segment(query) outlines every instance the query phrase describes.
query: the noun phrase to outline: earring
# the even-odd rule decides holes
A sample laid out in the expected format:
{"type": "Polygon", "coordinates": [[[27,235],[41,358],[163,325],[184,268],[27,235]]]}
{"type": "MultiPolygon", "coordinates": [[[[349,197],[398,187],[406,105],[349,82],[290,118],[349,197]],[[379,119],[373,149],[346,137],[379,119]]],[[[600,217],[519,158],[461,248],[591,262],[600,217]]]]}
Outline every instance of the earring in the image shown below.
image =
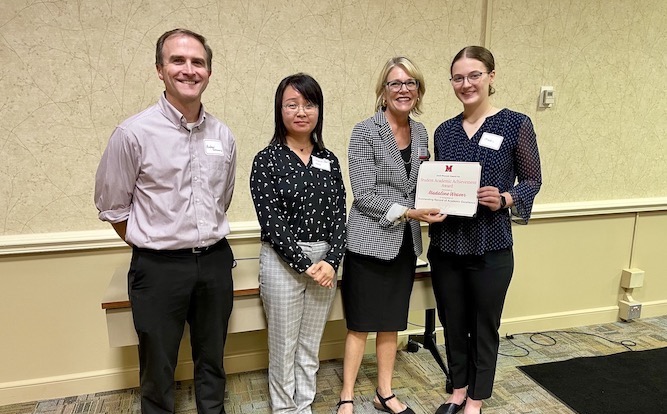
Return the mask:
{"type": "Polygon", "coordinates": [[[386,106],[386,101],[384,98],[382,101],[382,107],[386,107],[387,105],[386,106]]]}

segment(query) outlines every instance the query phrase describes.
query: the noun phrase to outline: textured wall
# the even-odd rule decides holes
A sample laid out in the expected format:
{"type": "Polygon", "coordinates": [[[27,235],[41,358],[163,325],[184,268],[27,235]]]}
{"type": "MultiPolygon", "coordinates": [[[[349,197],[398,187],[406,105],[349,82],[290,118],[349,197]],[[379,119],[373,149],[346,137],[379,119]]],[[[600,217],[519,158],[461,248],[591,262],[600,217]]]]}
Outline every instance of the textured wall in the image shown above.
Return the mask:
{"type": "Polygon", "coordinates": [[[203,98],[207,108],[230,126],[238,139],[239,157],[236,194],[231,209],[232,221],[255,220],[248,189],[248,171],[253,155],[267,143],[273,131],[273,97],[277,84],[284,76],[299,71],[309,72],[319,80],[325,92],[325,142],[343,159],[349,133],[354,123],[372,114],[374,78],[384,62],[394,54],[407,54],[415,59],[428,76],[427,107],[431,127],[456,108],[450,96],[449,110],[445,112],[445,79],[445,63],[460,45],[480,42],[482,0],[466,3],[423,1],[414,2],[329,0],[278,2],[267,0],[239,1],[193,1],[71,0],[55,1],[11,0],[0,3],[0,70],[0,118],[4,120],[0,136],[0,235],[107,228],[99,222],[92,201],[93,174],[111,132],[118,122],[155,102],[162,88],[154,67],[154,43],[162,32],[177,27],[186,27],[206,35],[214,51],[213,77],[203,98]]]}
{"type": "Polygon", "coordinates": [[[545,184],[536,202],[541,203],[667,196],[667,53],[667,3],[663,0],[599,0],[569,1],[493,0],[491,48],[499,62],[497,82],[498,95],[497,102],[527,113],[532,117],[538,131],[545,184]],[[536,110],[540,85],[553,85],[556,92],[555,109],[536,110]]]}
{"type": "Polygon", "coordinates": [[[255,220],[247,184],[251,158],[269,141],[273,128],[272,99],[279,79],[297,71],[307,71],[319,80],[325,92],[325,141],[344,162],[349,131],[356,122],[372,114],[374,82],[381,65],[392,55],[407,54],[415,60],[426,74],[425,114],[420,118],[430,132],[443,120],[461,111],[447,80],[450,59],[463,45],[480,44],[485,28],[498,61],[496,104],[528,113],[535,122],[544,161],[545,184],[537,203],[661,196],[667,195],[666,147],[659,138],[666,125],[664,92],[667,88],[665,19],[667,6],[662,0],[588,1],[581,2],[517,0],[430,1],[328,0],[281,2],[266,0],[243,1],[107,0],[7,0],[0,2],[0,118],[0,234],[8,235],[108,228],[97,220],[92,200],[93,175],[110,133],[118,122],[155,102],[162,88],[153,65],[154,43],[161,33],[174,27],[186,27],[205,34],[214,49],[213,77],[203,98],[208,110],[230,125],[239,142],[237,189],[231,209],[232,221],[255,220]],[[537,111],[536,102],[540,85],[555,85],[558,102],[553,110],[537,111]],[[490,6],[490,27],[484,26],[487,2],[490,6]]]}

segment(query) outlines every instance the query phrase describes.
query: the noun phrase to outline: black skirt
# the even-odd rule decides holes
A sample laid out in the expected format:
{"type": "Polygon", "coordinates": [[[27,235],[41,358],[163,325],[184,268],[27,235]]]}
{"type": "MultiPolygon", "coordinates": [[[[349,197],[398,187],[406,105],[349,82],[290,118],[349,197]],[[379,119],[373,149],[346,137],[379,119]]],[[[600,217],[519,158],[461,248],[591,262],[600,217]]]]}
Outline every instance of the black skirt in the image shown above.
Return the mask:
{"type": "Polygon", "coordinates": [[[414,282],[416,261],[410,228],[406,226],[402,246],[396,258],[388,261],[347,251],[344,259],[341,291],[347,326],[349,330],[360,332],[395,332],[407,329],[409,302],[414,282]]]}

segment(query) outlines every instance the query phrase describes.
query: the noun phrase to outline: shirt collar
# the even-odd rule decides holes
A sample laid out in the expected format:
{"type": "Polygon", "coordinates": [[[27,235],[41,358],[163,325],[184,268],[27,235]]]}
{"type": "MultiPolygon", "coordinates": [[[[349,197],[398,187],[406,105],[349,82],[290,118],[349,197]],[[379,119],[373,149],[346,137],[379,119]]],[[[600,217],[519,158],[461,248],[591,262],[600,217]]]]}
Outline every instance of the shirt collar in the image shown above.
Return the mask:
{"type": "MultiPolygon", "coordinates": [[[[164,116],[173,124],[178,127],[182,126],[187,127],[187,121],[183,114],[179,111],[167,100],[165,91],[163,92],[160,97],[158,104],[159,107],[164,116]]],[[[194,127],[200,126],[204,121],[206,117],[206,114],[203,103],[201,105],[199,116],[197,121],[195,122],[194,127]]]]}

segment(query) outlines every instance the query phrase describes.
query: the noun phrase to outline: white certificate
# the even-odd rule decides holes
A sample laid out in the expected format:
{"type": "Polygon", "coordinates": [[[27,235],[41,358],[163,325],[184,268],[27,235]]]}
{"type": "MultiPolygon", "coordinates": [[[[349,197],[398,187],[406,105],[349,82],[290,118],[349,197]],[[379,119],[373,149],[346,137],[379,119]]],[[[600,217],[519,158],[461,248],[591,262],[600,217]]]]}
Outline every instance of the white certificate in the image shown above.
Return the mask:
{"type": "Polygon", "coordinates": [[[459,216],[471,217],[476,214],[478,204],[477,191],[480,187],[481,165],[475,162],[431,161],[420,164],[416,194],[415,208],[438,208],[444,214],[459,216]]]}

